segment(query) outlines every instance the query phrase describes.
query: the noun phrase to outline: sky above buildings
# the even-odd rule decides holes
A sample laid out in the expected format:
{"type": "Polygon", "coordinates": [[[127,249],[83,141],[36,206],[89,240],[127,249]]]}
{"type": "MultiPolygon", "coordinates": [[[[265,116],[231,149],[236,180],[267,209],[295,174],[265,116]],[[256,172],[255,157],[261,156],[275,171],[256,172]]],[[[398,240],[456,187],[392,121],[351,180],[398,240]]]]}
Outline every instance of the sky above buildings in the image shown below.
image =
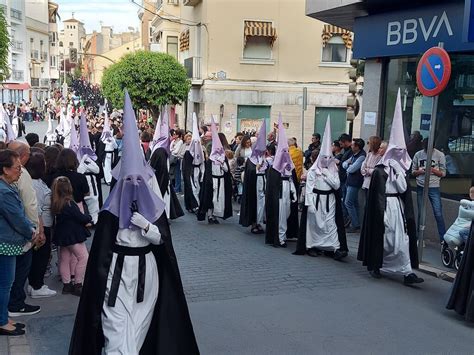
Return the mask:
{"type": "MultiPolygon", "coordinates": [[[[138,28],[139,24],[137,12],[140,8],[129,0],[55,0],[59,5],[59,14],[62,20],[66,20],[72,18],[72,12],[74,12],[74,18],[84,22],[87,33],[100,29],[101,24],[113,27],[115,33],[129,31],[128,27],[138,28]]],[[[59,28],[62,29],[62,23],[59,28]]]]}

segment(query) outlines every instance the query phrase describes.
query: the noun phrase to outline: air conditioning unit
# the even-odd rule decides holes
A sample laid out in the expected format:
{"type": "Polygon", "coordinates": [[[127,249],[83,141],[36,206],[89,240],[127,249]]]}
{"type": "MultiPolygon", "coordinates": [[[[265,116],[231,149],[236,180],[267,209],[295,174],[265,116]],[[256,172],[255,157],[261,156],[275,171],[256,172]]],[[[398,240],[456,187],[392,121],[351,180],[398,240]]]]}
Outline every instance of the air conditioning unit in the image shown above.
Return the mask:
{"type": "Polygon", "coordinates": [[[203,0],[183,0],[183,5],[188,6],[194,6],[200,3],[203,0]]]}

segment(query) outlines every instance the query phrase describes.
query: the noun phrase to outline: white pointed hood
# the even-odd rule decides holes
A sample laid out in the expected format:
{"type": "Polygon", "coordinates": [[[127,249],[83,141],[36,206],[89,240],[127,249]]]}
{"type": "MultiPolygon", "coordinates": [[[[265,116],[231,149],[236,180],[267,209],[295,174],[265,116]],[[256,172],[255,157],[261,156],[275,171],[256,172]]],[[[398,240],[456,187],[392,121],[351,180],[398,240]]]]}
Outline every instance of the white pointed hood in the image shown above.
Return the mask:
{"type": "Polygon", "coordinates": [[[328,116],[325,128],[320,151],[318,156],[316,160],[311,167],[310,170],[315,170],[317,175],[321,175],[324,168],[328,168],[331,173],[336,174],[338,171],[337,165],[332,153],[331,121],[329,114],[328,116]]]}

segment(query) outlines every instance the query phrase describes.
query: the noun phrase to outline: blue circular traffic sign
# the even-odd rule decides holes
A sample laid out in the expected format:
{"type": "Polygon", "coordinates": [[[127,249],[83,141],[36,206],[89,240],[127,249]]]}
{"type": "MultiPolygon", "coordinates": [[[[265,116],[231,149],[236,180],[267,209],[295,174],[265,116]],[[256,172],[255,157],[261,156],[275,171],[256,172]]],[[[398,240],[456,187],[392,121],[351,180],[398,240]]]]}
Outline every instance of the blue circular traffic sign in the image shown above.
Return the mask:
{"type": "Polygon", "coordinates": [[[451,74],[451,62],[448,54],[442,47],[432,47],[424,53],[418,64],[417,71],[417,84],[418,88],[423,95],[430,97],[438,95],[445,89],[449,81],[451,74]]]}

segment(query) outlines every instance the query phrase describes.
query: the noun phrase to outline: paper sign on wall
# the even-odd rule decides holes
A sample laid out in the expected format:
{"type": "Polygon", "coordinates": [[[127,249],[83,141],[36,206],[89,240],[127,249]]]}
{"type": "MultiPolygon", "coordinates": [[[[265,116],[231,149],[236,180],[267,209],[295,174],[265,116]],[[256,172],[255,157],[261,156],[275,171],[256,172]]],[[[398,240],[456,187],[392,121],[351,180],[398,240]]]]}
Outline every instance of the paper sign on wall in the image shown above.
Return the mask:
{"type": "Polygon", "coordinates": [[[376,119],[377,115],[376,112],[365,112],[364,117],[364,124],[367,125],[376,125],[376,119]]]}

